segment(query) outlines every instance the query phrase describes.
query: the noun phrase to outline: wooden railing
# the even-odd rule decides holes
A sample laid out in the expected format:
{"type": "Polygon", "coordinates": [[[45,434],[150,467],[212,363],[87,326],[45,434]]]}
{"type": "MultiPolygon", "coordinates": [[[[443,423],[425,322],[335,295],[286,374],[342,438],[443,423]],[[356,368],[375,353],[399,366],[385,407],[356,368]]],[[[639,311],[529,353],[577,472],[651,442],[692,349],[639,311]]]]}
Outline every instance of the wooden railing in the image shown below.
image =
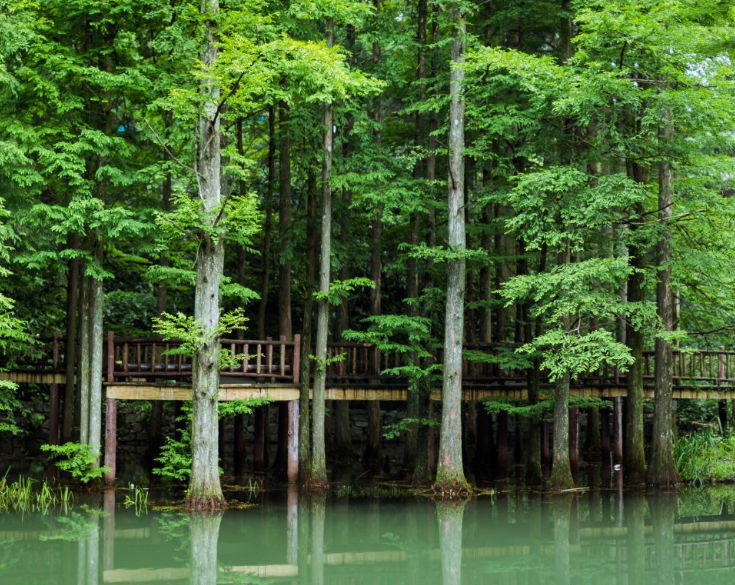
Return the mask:
{"type": "MultiPolygon", "coordinates": [[[[106,345],[107,357],[107,381],[126,381],[143,378],[189,380],[192,375],[192,362],[190,356],[175,352],[181,346],[181,342],[147,338],[117,338],[110,332],[106,345]]],[[[300,371],[300,336],[296,335],[293,341],[288,341],[284,338],[279,339],[253,340],[225,339],[220,340],[221,349],[229,353],[227,361],[230,365],[222,371],[221,376],[237,378],[248,378],[270,382],[298,383],[300,371]]]]}
{"type": "MultiPolygon", "coordinates": [[[[106,378],[108,382],[140,380],[177,380],[188,383],[192,375],[191,357],[171,352],[182,345],[176,341],[165,341],[159,338],[125,338],[109,333],[104,342],[106,378]]],[[[230,378],[232,382],[299,383],[302,354],[301,337],[297,334],[291,342],[284,338],[259,340],[221,339],[221,348],[230,354],[231,364],[222,371],[223,378],[230,378]]],[[[405,363],[405,357],[399,353],[382,352],[372,344],[347,342],[333,342],[328,344],[327,380],[332,384],[372,382],[389,385],[405,383],[400,377],[384,373],[405,363]]],[[[735,388],[735,351],[715,350],[700,350],[693,352],[673,351],[673,377],[675,387],[708,390],[735,388]]],[[[27,355],[11,360],[0,358],[0,368],[20,372],[64,372],[64,339],[57,333],[52,337],[38,340],[27,355]]],[[[500,363],[489,361],[475,361],[465,358],[463,362],[463,380],[466,386],[505,386],[524,385],[527,380],[527,371],[522,368],[501,367],[500,363]]],[[[626,386],[627,375],[614,367],[605,366],[597,371],[586,374],[573,383],[577,386],[605,388],[626,386]]],[[[464,345],[466,350],[497,356],[500,351],[513,351],[514,344],[487,344],[473,343],[464,345]]],[[[644,386],[653,387],[655,363],[654,351],[644,351],[642,363],[644,386]]],[[[541,381],[544,386],[550,386],[546,374],[541,372],[541,381]]],[[[433,358],[441,363],[443,353],[439,349],[433,358]]]]}

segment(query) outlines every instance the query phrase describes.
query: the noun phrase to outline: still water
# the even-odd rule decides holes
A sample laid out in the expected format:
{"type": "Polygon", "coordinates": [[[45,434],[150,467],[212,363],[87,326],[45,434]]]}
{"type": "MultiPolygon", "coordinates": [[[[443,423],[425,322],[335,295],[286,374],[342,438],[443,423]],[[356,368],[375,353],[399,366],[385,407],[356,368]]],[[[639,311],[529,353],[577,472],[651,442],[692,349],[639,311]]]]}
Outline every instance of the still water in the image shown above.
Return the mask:
{"type": "Polygon", "coordinates": [[[735,488],[713,488],[653,496],[615,491],[590,491],[551,497],[512,492],[477,498],[460,505],[419,498],[351,498],[334,495],[307,498],[294,492],[277,492],[260,495],[255,506],[212,515],[124,508],[124,493],[109,493],[76,502],[72,510],[28,514],[10,513],[0,514],[0,581],[1,585],[155,583],[210,585],[236,583],[444,584],[475,583],[524,584],[614,584],[735,583],[735,488]]]}

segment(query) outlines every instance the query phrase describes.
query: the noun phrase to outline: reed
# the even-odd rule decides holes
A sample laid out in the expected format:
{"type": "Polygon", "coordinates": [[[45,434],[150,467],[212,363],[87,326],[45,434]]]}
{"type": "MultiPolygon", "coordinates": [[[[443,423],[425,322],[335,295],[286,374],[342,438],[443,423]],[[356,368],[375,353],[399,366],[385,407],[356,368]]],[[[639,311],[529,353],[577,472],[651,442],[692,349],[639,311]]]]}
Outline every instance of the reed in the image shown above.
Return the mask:
{"type": "Polygon", "coordinates": [[[52,507],[61,506],[65,511],[73,504],[73,494],[66,486],[54,486],[46,481],[39,481],[21,476],[14,481],[9,481],[7,474],[0,479],[0,513],[9,511],[24,512],[38,511],[45,513],[52,507]]]}

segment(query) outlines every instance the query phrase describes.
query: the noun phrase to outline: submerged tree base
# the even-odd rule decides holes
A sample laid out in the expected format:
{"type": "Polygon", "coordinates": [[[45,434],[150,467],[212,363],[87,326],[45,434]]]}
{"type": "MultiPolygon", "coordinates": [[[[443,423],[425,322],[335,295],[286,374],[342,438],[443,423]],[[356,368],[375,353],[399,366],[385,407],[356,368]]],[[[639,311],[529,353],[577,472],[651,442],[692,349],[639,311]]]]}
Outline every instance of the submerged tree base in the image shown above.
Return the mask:
{"type": "Polygon", "coordinates": [[[560,491],[576,487],[568,461],[566,464],[558,464],[553,466],[551,475],[546,483],[545,488],[550,491],[560,491]]]}
{"type": "Polygon", "coordinates": [[[448,475],[438,475],[436,481],[431,485],[431,489],[434,495],[439,498],[444,499],[458,500],[465,499],[471,496],[472,492],[472,488],[463,475],[454,476],[448,475]]]}
{"type": "Polygon", "coordinates": [[[220,496],[188,496],[184,502],[184,508],[188,510],[207,511],[212,511],[225,509],[227,506],[226,500],[220,496]]]}

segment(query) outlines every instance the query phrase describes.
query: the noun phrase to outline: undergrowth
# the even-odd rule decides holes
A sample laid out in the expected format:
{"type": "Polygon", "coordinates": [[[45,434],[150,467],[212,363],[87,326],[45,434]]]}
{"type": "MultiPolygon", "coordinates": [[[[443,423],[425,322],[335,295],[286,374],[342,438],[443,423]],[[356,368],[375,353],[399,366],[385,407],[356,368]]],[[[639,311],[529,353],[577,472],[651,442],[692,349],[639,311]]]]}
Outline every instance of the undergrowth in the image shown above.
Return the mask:
{"type": "Polygon", "coordinates": [[[674,453],[677,469],[680,479],[698,485],[711,483],[735,481],[735,435],[731,432],[718,432],[710,428],[707,428],[698,432],[688,434],[681,437],[676,441],[674,453]]]}

